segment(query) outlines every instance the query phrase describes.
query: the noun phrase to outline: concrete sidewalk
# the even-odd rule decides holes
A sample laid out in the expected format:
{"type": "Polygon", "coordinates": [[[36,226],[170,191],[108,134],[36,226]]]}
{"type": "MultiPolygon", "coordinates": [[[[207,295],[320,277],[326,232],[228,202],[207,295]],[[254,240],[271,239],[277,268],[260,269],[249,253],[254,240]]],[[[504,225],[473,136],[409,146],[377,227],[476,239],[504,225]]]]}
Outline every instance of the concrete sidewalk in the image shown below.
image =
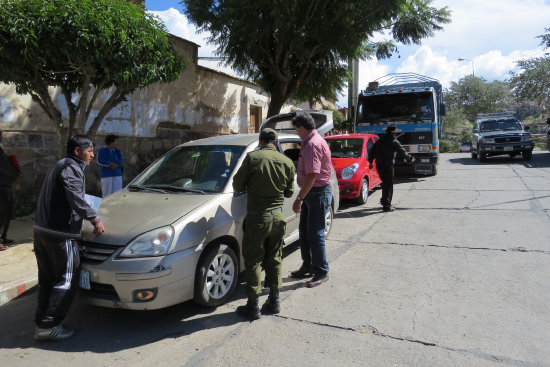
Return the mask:
{"type": "Polygon", "coordinates": [[[34,223],[34,219],[32,215],[18,218],[11,220],[8,237],[16,242],[9,244],[10,248],[4,251],[0,251],[0,306],[17,297],[37,284],[37,266],[35,257],[33,251],[33,234],[32,227],[34,223]]]}

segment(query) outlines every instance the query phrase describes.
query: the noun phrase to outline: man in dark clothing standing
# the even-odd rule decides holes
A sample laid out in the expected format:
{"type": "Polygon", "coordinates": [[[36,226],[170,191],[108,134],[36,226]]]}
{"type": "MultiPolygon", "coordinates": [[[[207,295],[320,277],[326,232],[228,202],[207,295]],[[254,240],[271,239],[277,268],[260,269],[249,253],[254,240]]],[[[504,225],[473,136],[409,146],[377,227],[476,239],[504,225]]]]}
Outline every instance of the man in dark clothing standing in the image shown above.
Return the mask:
{"type": "MultiPolygon", "coordinates": [[[[8,249],[7,244],[14,241],[7,239],[7,233],[11,219],[13,207],[13,197],[12,186],[15,181],[20,175],[20,171],[15,167],[13,165],[9,158],[4,152],[0,145],[0,251],[8,249]]],[[[0,144],[2,141],[2,130],[0,130],[0,144]]]]}
{"type": "Polygon", "coordinates": [[[35,319],[36,327],[34,338],[41,341],[52,340],[63,340],[73,335],[73,330],[66,329],[62,323],[69,310],[79,284],[80,272],[80,260],[76,239],[80,238],[83,219],[90,221],[94,227],[94,233],[104,233],[104,227],[97,214],[84,199],[85,192],[84,169],[91,161],[94,156],[92,140],[85,136],[74,136],[69,139],[67,146],[67,157],[61,159],[49,170],[38,198],[34,229],[34,250],[38,266],[38,305],[35,319]]]}
{"type": "Polygon", "coordinates": [[[391,124],[386,130],[386,134],[383,136],[374,144],[369,153],[368,159],[370,168],[373,169],[373,160],[376,159],[376,168],[380,178],[382,181],[382,197],[380,201],[383,207],[383,212],[391,212],[395,210],[392,206],[394,166],[396,153],[402,156],[404,156],[407,161],[411,162],[414,158],[407,153],[396,137],[397,129],[391,124]]]}
{"type": "Polygon", "coordinates": [[[284,198],[292,197],[295,171],[294,163],[287,157],[279,152],[276,147],[278,137],[275,130],[266,127],[259,135],[259,150],[248,153],[233,180],[233,187],[236,193],[247,191],[247,213],[244,223],[244,232],[242,250],[245,266],[245,272],[247,284],[248,301],[245,306],[239,306],[236,311],[240,314],[252,320],[260,319],[261,314],[258,304],[258,298],[262,291],[261,279],[262,265],[266,273],[264,285],[270,289],[270,295],[261,310],[275,314],[280,312],[279,290],[282,284],[282,257],[283,239],[286,228],[285,218],[282,209],[284,198]]]}

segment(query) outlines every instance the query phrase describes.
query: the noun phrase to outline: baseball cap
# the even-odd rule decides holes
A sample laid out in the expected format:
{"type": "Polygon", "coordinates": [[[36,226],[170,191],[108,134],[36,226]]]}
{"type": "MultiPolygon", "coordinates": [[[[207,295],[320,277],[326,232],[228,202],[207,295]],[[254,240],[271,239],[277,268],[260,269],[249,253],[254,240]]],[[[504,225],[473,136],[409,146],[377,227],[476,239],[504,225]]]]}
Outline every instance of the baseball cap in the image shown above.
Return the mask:
{"type": "Polygon", "coordinates": [[[272,140],[277,140],[278,138],[277,132],[274,129],[270,128],[264,128],[260,133],[260,134],[259,138],[263,140],[274,141],[272,140]]]}

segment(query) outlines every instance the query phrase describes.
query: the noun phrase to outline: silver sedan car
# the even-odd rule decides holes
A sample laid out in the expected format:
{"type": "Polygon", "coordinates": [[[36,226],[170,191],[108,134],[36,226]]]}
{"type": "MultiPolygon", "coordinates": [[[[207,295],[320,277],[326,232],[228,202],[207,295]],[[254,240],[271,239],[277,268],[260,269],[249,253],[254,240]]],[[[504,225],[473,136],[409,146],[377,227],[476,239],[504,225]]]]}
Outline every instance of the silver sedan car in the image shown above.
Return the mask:
{"type": "MultiPolygon", "coordinates": [[[[99,207],[99,214],[107,229],[102,235],[93,235],[91,225],[83,228],[83,239],[79,244],[81,256],[80,292],[88,302],[100,306],[141,310],[159,309],[189,300],[208,306],[217,306],[227,301],[237,286],[239,272],[244,269],[241,248],[243,233],[242,225],[246,212],[246,194],[233,193],[232,180],[246,154],[258,147],[258,134],[213,137],[185,143],[173,149],[157,160],[126,187],[104,199],[99,207]]],[[[293,131],[290,122],[295,113],[276,116],[265,121],[261,128],[272,127],[279,131],[279,150],[297,162],[301,141],[293,131]]],[[[286,245],[298,239],[299,216],[292,211],[293,198],[285,199],[283,210],[287,219],[286,245]]],[[[337,180],[333,171],[333,201],[326,219],[327,236],[333,223],[333,214],[339,207],[339,193],[337,180]]],[[[311,112],[321,133],[332,129],[332,117],[325,111],[311,112]]]]}

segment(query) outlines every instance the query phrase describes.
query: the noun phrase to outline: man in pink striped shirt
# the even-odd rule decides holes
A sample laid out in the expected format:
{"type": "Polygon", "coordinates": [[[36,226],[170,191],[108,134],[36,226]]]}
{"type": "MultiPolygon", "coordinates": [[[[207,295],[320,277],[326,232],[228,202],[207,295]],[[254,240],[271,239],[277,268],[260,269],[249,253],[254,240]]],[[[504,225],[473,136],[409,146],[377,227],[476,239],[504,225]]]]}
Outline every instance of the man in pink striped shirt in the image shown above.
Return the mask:
{"type": "Polygon", "coordinates": [[[293,118],[292,123],[298,135],[302,140],[297,172],[297,179],[300,190],[292,209],[300,215],[299,233],[301,253],[303,264],[298,270],[291,272],[291,277],[302,278],[313,275],[312,279],[305,284],[310,288],[318,286],[329,279],[328,273],[329,269],[326,259],[325,240],[325,219],[332,197],[330,181],[331,173],[331,153],[327,143],[317,131],[313,117],[308,113],[300,112],[293,118]]]}

